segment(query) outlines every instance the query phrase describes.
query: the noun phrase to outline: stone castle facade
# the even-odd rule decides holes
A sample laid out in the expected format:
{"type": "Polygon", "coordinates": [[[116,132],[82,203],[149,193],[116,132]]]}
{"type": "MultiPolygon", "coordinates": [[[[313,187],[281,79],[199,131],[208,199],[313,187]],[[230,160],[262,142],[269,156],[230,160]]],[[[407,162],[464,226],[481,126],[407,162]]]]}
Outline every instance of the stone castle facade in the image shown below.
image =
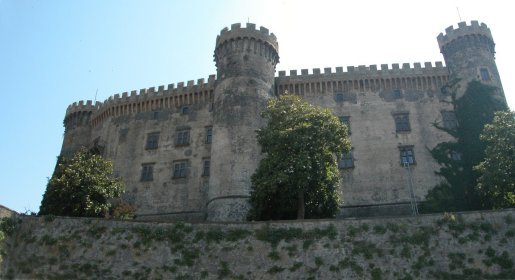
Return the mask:
{"type": "MultiPolygon", "coordinates": [[[[78,102],[69,106],[64,120],[65,132],[61,155],[69,155],[83,146],[95,149],[105,157],[113,161],[116,175],[122,177],[126,186],[125,199],[136,206],[138,217],[147,218],[222,221],[239,221],[245,219],[251,187],[250,179],[262,156],[256,140],[255,130],[264,124],[259,114],[265,107],[268,99],[288,91],[299,95],[312,104],[329,108],[349,126],[352,150],[339,161],[343,202],[340,216],[352,216],[411,213],[414,200],[421,201],[429,190],[443,180],[434,173],[440,168],[427,150],[441,142],[452,140],[451,136],[434,127],[435,122],[450,128],[458,125],[454,116],[451,95],[440,90],[448,81],[461,78],[458,96],[463,93],[466,83],[475,80],[497,87],[498,98],[504,99],[500,78],[495,62],[494,42],[489,27],[473,20],[469,25],[462,21],[456,29],[451,26],[438,36],[438,43],[446,63],[445,67],[441,62],[385,65],[328,68],[274,73],[280,59],[277,38],[264,27],[259,28],[249,23],[243,28],[239,23],[223,29],[217,38],[214,56],[218,75],[192,81],[114,95],[104,102],[78,102]]],[[[459,161],[459,154],[448,155],[459,161]]]]}

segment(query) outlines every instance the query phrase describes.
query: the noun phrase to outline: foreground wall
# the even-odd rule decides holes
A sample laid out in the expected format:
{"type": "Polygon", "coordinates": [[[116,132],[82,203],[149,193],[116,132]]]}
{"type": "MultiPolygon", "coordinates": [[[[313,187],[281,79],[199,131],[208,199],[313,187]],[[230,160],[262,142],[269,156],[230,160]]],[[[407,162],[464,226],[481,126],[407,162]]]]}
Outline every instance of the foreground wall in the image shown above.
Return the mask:
{"type": "Polygon", "coordinates": [[[14,211],[2,205],[0,205],[0,218],[9,217],[11,217],[16,215],[18,214],[14,211]]]}
{"type": "Polygon", "coordinates": [[[515,231],[515,209],[496,212],[478,212],[462,214],[429,215],[416,217],[351,220],[322,220],[298,222],[250,223],[208,223],[196,224],[119,221],[96,219],[37,217],[23,217],[17,228],[4,245],[7,254],[2,265],[1,279],[177,279],[423,279],[514,279],[515,231]]]}

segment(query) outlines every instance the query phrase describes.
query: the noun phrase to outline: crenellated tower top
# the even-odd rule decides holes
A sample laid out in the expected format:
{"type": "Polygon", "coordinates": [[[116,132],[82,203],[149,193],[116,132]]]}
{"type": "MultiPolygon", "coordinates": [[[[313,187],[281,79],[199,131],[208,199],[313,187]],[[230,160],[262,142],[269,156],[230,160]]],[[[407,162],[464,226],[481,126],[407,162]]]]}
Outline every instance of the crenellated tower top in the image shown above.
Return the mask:
{"type": "Polygon", "coordinates": [[[76,102],[68,106],[65,117],[64,121],[65,131],[69,131],[71,129],[81,126],[89,126],[91,117],[93,113],[99,109],[102,104],[101,102],[96,102],[94,105],[91,100],[85,101],[87,102],[82,101],[76,102]]]}
{"type": "Polygon", "coordinates": [[[278,48],[278,44],[276,36],[263,26],[257,29],[255,24],[247,22],[246,27],[242,27],[240,23],[231,24],[231,29],[226,28],[222,29],[216,40],[216,45],[214,55],[214,59],[217,69],[217,75],[218,79],[223,79],[229,77],[239,77],[248,75],[261,78],[265,80],[273,79],[276,64],[279,62],[278,48]]]}
{"type": "Polygon", "coordinates": [[[442,54],[443,54],[449,73],[451,80],[458,79],[461,88],[457,94],[458,97],[462,95],[466,89],[469,82],[474,81],[479,81],[485,84],[493,86],[497,88],[494,96],[501,100],[505,99],[499,74],[495,61],[495,45],[491,31],[486,24],[475,21],[471,21],[470,26],[465,22],[459,22],[457,30],[452,26],[445,29],[445,34],[441,33],[437,36],[437,40],[442,54]]]}
{"type": "Polygon", "coordinates": [[[217,37],[216,42],[217,47],[222,43],[233,40],[237,40],[243,38],[253,38],[260,41],[265,42],[273,46],[276,51],[278,51],[278,45],[276,36],[272,33],[269,33],[268,29],[262,26],[257,30],[255,24],[251,23],[247,23],[245,27],[241,27],[241,23],[236,23],[231,25],[230,31],[227,27],[223,28],[220,33],[217,37]]]}
{"type": "Polygon", "coordinates": [[[74,102],[75,103],[69,105],[66,111],[66,115],[67,115],[78,112],[87,112],[91,111],[92,112],[98,110],[102,104],[102,102],[98,102],[98,100],[94,105],[92,101],[93,100],[87,100],[86,103],[84,101],[74,102]]]}
{"type": "Polygon", "coordinates": [[[453,52],[463,48],[472,47],[481,47],[485,48],[493,54],[495,54],[495,46],[491,32],[487,25],[483,23],[479,24],[479,21],[471,21],[470,26],[465,22],[458,23],[458,27],[456,30],[452,25],[445,29],[446,34],[440,33],[437,38],[441,53],[445,55],[449,52],[453,52]]]}

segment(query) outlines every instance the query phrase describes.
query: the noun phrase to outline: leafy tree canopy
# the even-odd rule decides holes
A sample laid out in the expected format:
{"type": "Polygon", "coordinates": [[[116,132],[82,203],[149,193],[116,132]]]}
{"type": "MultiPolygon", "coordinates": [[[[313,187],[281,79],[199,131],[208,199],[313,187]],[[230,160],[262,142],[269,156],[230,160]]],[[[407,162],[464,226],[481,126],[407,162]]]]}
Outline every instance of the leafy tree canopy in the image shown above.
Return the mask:
{"type": "Polygon", "coordinates": [[[101,217],[105,215],[111,206],[109,202],[111,198],[119,197],[123,193],[124,189],[122,181],[118,178],[113,178],[113,168],[112,163],[98,155],[94,155],[84,148],[82,148],[70,158],[64,158],[60,159],[52,177],[49,181],[40,208],[40,215],[78,216],[93,217],[101,217]]]}
{"type": "Polygon", "coordinates": [[[473,168],[477,171],[482,175],[478,178],[477,191],[485,208],[504,208],[515,207],[515,112],[504,111],[496,112],[492,124],[486,124],[483,132],[479,138],[487,144],[484,160],[473,168]]]}
{"type": "Polygon", "coordinates": [[[338,190],[339,174],[335,157],[350,150],[350,143],[347,133],[347,128],[330,110],[319,108],[301,100],[299,96],[287,94],[277,98],[271,99],[268,104],[267,109],[262,113],[262,117],[267,120],[267,126],[257,131],[257,138],[262,150],[266,154],[252,177],[251,208],[248,218],[258,220],[304,218],[312,218],[333,217],[338,210],[339,200],[338,190]]]}

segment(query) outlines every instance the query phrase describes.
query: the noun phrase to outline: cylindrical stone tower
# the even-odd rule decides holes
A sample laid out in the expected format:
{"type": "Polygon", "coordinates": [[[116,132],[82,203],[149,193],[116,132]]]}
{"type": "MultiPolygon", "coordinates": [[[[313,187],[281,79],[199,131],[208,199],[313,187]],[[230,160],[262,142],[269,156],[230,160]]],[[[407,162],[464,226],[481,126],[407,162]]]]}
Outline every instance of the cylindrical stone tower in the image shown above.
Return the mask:
{"type": "Polygon", "coordinates": [[[254,172],[261,158],[261,153],[256,137],[256,130],[264,124],[259,114],[265,109],[267,101],[273,94],[275,67],[279,60],[278,51],[278,44],[274,34],[269,34],[268,29],[262,27],[257,31],[254,24],[247,23],[246,28],[242,28],[239,24],[233,24],[230,30],[224,28],[216,40],[216,46],[214,56],[217,68],[217,82],[214,93],[213,120],[213,140],[211,152],[211,173],[209,185],[207,208],[207,220],[212,221],[244,221],[249,208],[248,200],[251,188],[251,176],[254,172]]]}
{"type": "Polygon", "coordinates": [[[460,88],[457,93],[459,98],[464,92],[469,81],[477,80],[485,84],[496,87],[498,90],[494,93],[496,97],[506,102],[498,70],[495,61],[495,46],[491,32],[487,25],[483,23],[479,24],[478,21],[471,21],[470,27],[464,22],[459,22],[458,29],[454,29],[452,25],[445,30],[446,34],[440,33],[437,38],[441,53],[443,54],[450,76],[450,81],[457,78],[460,79],[460,88]]]}
{"type": "Polygon", "coordinates": [[[87,147],[90,145],[91,129],[90,119],[93,112],[96,108],[92,103],[92,101],[87,101],[85,105],[83,101],[78,102],[80,103],[75,103],[69,106],[66,112],[64,123],[65,130],[63,144],[61,151],[61,156],[70,156],[82,147],[87,147]]]}

